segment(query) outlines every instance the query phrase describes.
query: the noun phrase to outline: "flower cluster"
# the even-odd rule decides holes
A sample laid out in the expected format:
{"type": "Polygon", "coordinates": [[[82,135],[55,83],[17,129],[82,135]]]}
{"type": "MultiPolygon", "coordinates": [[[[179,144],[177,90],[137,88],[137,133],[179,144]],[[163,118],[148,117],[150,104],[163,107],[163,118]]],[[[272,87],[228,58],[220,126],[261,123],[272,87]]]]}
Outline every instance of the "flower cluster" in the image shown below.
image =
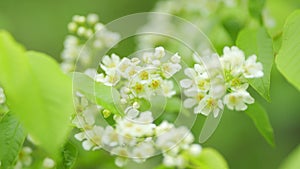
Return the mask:
{"type": "Polygon", "coordinates": [[[175,128],[173,124],[166,122],[168,121],[163,121],[156,129],[156,135],[158,136],[156,142],[157,147],[159,147],[163,152],[164,157],[163,162],[165,166],[170,167],[186,168],[187,164],[188,166],[188,161],[185,156],[186,154],[189,156],[197,156],[201,153],[202,147],[198,144],[193,144],[194,140],[194,137],[187,128],[183,126],[176,128],[175,128]]]}
{"type": "Polygon", "coordinates": [[[177,72],[181,69],[180,61],[181,57],[177,53],[169,57],[167,55],[163,47],[157,47],[154,52],[147,52],[143,53],[141,57],[134,57],[130,59],[125,57],[121,59],[116,54],[112,54],[111,57],[107,56],[104,56],[100,65],[101,69],[105,72],[100,74],[96,75],[95,80],[109,86],[116,86],[120,80],[123,84],[120,91],[122,98],[122,102],[125,103],[129,102],[135,98],[144,98],[148,99],[154,95],[162,95],[166,97],[172,97],[176,93],[173,88],[174,86],[173,82],[169,79],[177,72]]]}
{"type": "Polygon", "coordinates": [[[212,112],[216,118],[219,112],[223,108],[225,104],[229,109],[239,111],[243,111],[247,109],[247,105],[245,104],[250,104],[254,103],[254,100],[247,91],[249,85],[247,79],[258,78],[263,77],[263,67],[261,63],[256,61],[257,58],[256,55],[252,55],[245,59],[245,55],[243,51],[238,48],[234,46],[230,48],[226,46],[223,51],[223,55],[220,57],[220,61],[224,75],[226,91],[228,91],[219,97],[214,97],[210,94],[211,86],[212,88],[210,81],[215,77],[209,77],[203,63],[194,64],[194,68],[189,68],[185,69],[185,73],[189,78],[181,80],[180,85],[185,89],[184,93],[188,98],[184,102],[184,106],[187,108],[194,108],[194,113],[200,113],[206,115],[212,112]]]}
{"type": "MultiPolygon", "coordinates": [[[[222,35],[222,43],[226,42],[226,44],[231,43],[230,37],[223,28],[219,26],[219,21],[213,19],[218,10],[222,8],[234,8],[239,5],[240,8],[247,8],[239,3],[237,0],[192,0],[188,1],[184,0],[167,0],[158,2],[153,10],[155,12],[160,12],[170,14],[169,16],[159,15],[150,15],[149,19],[146,25],[142,27],[141,31],[149,32],[156,31],[160,33],[168,33],[176,35],[179,37],[185,37],[189,41],[194,41],[198,43],[199,51],[210,50],[210,42],[206,40],[199,42],[199,36],[195,36],[194,32],[189,34],[186,23],[182,23],[178,20],[172,16],[177,16],[185,19],[194,24],[192,25],[196,26],[207,35],[210,37],[210,35],[214,34],[214,31],[218,31],[218,35],[222,35]],[[176,21],[174,23],[174,18],[176,21]]],[[[173,43],[173,39],[167,38],[163,36],[149,34],[138,37],[138,44],[140,49],[142,49],[164,44],[165,45],[172,46],[176,49],[181,47],[179,46],[173,46],[177,43],[173,43]]]]}
{"type": "Polygon", "coordinates": [[[82,145],[85,150],[96,150],[102,148],[108,150],[113,155],[117,156],[115,162],[117,166],[124,166],[127,162],[129,158],[138,163],[144,162],[147,159],[160,152],[163,152],[164,161],[162,162],[167,166],[176,166],[180,168],[185,168],[189,161],[183,155],[187,153],[196,156],[200,154],[201,150],[201,146],[197,144],[193,144],[194,138],[188,129],[182,126],[177,128],[172,124],[165,121],[158,125],[153,124],[154,120],[150,111],[143,112],[139,112],[136,110],[127,110],[130,111],[137,111],[135,114],[127,112],[126,117],[114,116],[115,122],[116,122],[115,127],[109,126],[103,127],[99,125],[95,125],[91,128],[85,128],[89,126],[88,121],[89,116],[82,116],[76,117],[73,122],[83,131],[75,135],[76,140],[82,141],[82,145]],[[83,118],[82,122],[79,126],[76,118],[83,118]]]}
{"type": "Polygon", "coordinates": [[[86,16],[88,17],[83,16],[75,15],[70,23],[69,22],[68,29],[71,34],[67,36],[64,43],[64,48],[62,53],[62,57],[63,61],[61,65],[62,69],[66,72],[74,71],[76,68],[80,69],[84,69],[90,65],[96,57],[97,51],[103,50],[103,49],[112,47],[120,38],[119,34],[107,30],[103,24],[99,22],[98,16],[95,14],[90,14],[86,16]]]}
{"type": "Polygon", "coordinates": [[[75,101],[77,113],[72,122],[81,132],[75,134],[75,138],[81,142],[84,149],[88,151],[91,150],[105,149],[117,156],[115,162],[119,166],[124,166],[127,162],[130,159],[138,163],[142,162],[158,153],[163,153],[164,160],[164,164],[168,166],[176,166],[179,168],[185,168],[190,161],[184,157],[184,154],[195,155],[199,155],[201,151],[201,146],[197,144],[193,144],[194,138],[192,134],[186,127],[182,126],[177,128],[172,124],[165,121],[157,125],[150,110],[141,111],[138,99],[144,99],[149,100],[151,96],[160,95],[168,98],[173,96],[177,93],[173,88],[174,86],[171,78],[181,69],[180,62],[181,58],[177,53],[173,55],[168,56],[163,47],[158,47],[152,52],[145,52],[139,57],[134,57],[130,59],[126,57],[121,59],[115,53],[110,56],[104,56],[99,66],[104,72],[99,74],[96,70],[90,69],[86,70],[85,73],[99,83],[114,87],[120,91],[121,95],[121,102],[124,108],[124,116],[114,115],[113,117],[114,125],[97,124],[97,114],[102,111],[104,118],[110,116],[109,111],[100,107],[91,102],[83,95],[77,92],[75,101]]]}
{"type": "MultiPolygon", "coordinates": [[[[23,147],[19,153],[17,159],[17,160],[13,168],[13,169],[17,169],[30,168],[34,166],[34,152],[32,148],[28,146],[23,146],[23,147]]],[[[47,157],[44,157],[40,167],[42,169],[54,169],[56,165],[55,161],[51,158],[47,157]]],[[[33,144],[36,145],[36,143],[28,134],[27,139],[28,141],[33,144]]],[[[0,165],[1,167],[1,162],[0,165]]]]}
{"type": "Polygon", "coordinates": [[[16,165],[15,164],[14,169],[22,169],[23,167],[27,167],[31,165],[32,163],[32,158],[31,153],[32,155],[32,149],[29,147],[25,147],[27,146],[23,147],[19,154],[16,165]]]}

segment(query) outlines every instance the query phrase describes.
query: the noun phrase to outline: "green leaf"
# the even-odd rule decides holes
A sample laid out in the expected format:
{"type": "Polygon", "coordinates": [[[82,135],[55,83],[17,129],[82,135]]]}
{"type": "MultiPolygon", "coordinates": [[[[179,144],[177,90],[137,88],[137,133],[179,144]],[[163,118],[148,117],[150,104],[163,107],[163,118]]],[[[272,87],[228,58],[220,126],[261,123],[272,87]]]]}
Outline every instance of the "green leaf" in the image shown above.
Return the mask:
{"type": "Polygon", "coordinates": [[[294,12],[288,17],[283,30],[282,45],[276,58],[276,64],[279,71],[284,75],[287,80],[299,90],[300,90],[300,58],[300,37],[299,39],[300,31],[300,10],[298,10],[294,12]]]}
{"type": "Polygon", "coordinates": [[[120,95],[117,90],[111,87],[107,86],[103,85],[105,84],[95,82],[93,79],[83,73],[76,72],[71,74],[73,79],[73,87],[74,89],[79,91],[92,101],[100,105],[104,108],[112,112],[112,113],[122,115],[123,113],[120,106],[121,106],[120,101],[120,95]]]}
{"type": "Polygon", "coordinates": [[[10,113],[8,113],[0,122],[0,155],[1,167],[6,168],[12,166],[15,162],[21,149],[26,136],[26,135],[19,121],[10,113]]]}
{"type": "Polygon", "coordinates": [[[191,162],[193,167],[190,168],[194,169],[200,169],[198,168],[205,169],[227,169],[229,168],[223,156],[217,151],[211,148],[204,148],[199,156],[200,157],[195,158],[191,156],[188,157],[188,158],[191,162]]]}
{"type": "Polygon", "coordinates": [[[52,155],[55,155],[61,146],[70,130],[69,117],[73,110],[72,87],[71,79],[64,75],[59,66],[55,61],[47,55],[35,52],[30,52],[26,53],[24,49],[6,32],[0,30],[0,82],[4,89],[7,97],[7,104],[12,112],[15,113],[24,127],[39,144],[52,155]]]}
{"type": "Polygon", "coordinates": [[[253,79],[249,79],[249,82],[252,87],[264,98],[268,101],[270,102],[270,76],[274,58],[273,55],[273,49],[272,40],[268,34],[265,28],[260,28],[256,29],[245,29],[240,32],[236,43],[238,47],[244,51],[247,56],[253,55],[253,54],[257,55],[257,60],[263,64],[263,68],[264,76],[261,78],[253,79]]]}
{"type": "Polygon", "coordinates": [[[61,152],[62,158],[61,162],[58,166],[59,169],[69,169],[73,167],[75,163],[77,158],[78,152],[75,146],[70,142],[68,142],[64,147],[62,153],[61,152]]]}
{"type": "Polygon", "coordinates": [[[248,3],[248,8],[249,12],[251,15],[251,16],[255,18],[261,23],[263,22],[262,14],[262,10],[263,10],[265,4],[265,0],[249,0],[248,3]]]}
{"type": "Polygon", "coordinates": [[[280,169],[299,169],[300,167],[300,146],[299,146],[294,150],[293,151],[293,152],[289,154],[289,156],[284,161],[279,168],[280,169]]]}
{"type": "Polygon", "coordinates": [[[160,165],[154,168],[155,169],[174,169],[176,167],[168,167],[164,165],[160,165]]]}
{"type": "Polygon", "coordinates": [[[267,114],[263,107],[258,103],[256,101],[256,103],[249,105],[247,110],[245,112],[252,120],[254,123],[256,127],[269,144],[273,146],[275,145],[274,140],[274,136],[273,129],[271,125],[267,114]]]}

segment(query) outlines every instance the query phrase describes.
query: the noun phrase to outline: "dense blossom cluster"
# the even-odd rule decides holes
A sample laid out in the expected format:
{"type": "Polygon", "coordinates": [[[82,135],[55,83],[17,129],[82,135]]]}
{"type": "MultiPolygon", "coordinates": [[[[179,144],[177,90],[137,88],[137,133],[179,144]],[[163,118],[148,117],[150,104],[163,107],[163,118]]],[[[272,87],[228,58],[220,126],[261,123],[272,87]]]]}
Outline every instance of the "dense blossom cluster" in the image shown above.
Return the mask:
{"type": "MultiPolygon", "coordinates": [[[[23,146],[22,150],[19,153],[16,163],[13,168],[14,169],[21,169],[31,167],[33,164],[34,159],[33,156],[33,151],[31,147],[27,146],[23,146]]],[[[54,169],[56,164],[54,160],[52,158],[46,157],[45,157],[42,162],[42,165],[39,167],[42,169],[54,169]]],[[[29,136],[27,138],[31,143],[30,139],[31,140],[29,136]]],[[[32,143],[34,144],[33,141],[32,143]]]]}
{"type": "Polygon", "coordinates": [[[122,79],[122,83],[124,83],[120,89],[121,94],[123,103],[125,103],[135,98],[149,98],[155,94],[162,95],[168,97],[172,97],[175,93],[173,88],[174,84],[170,79],[173,75],[181,69],[180,61],[181,57],[177,53],[170,57],[168,57],[162,47],[157,47],[154,52],[146,52],[140,57],[134,57],[130,59],[125,57],[121,59],[117,55],[113,54],[110,58],[109,56],[104,56],[100,65],[105,72],[96,76],[95,80],[109,86],[116,86],[122,79]]]}
{"type": "MultiPolygon", "coordinates": [[[[154,15],[149,14],[148,22],[141,28],[141,32],[158,32],[158,34],[143,34],[142,36],[138,36],[138,45],[140,49],[151,48],[160,45],[171,47],[175,49],[181,48],[181,46],[176,43],[173,38],[168,38],[160,34],[171,35],[182,38],[180,40],[191,42],[196,45],[192,47],[201,52],[200,55],[204,54],[208,51],[212,51],[211,42],[212,41],[217,49],[221,49],[227,45],[233,44],[232,38],[224,25],[227,20],[235,20],[236,27],[242,27],[248,24],[253,24],[247,19],[248,11],[248,5],[247,0],[242,1],[236,0],[188,0],[190,1],[182,0],[167,0],[163,1],[159,1],[152,11],[158,13],[154,15]],[[201,35],[195,36],[196,33],[192,31],[194,26],[204,33],[201,35]],[[222,21],[222,14],[226,19],[231,14],[227,11],[234,11],[238,13],[234,14],[233,12],[229,19],[222,21]],[[192,26],[187,24],[185,21],[181,21],[182,18],[193,24],[192,26]],[[167,15],[158,15],[162,13],[167,15]],[[178,16],[181,19],[177,19],[178,16]]],[[[274,19],[270,14],[267,8],[263,9],[262,17],[266,26],[272,29],[276,24],[274,19]]]]}
{"type": "Polygon", "coordinates": [[[103,72],[99,74],[94,70],[88,69],[85,73],[96,80],[96,82],[102,83],[108,86],[112,86],[119,90],[121,94],[121,102],[124,107],[124,117],[114,115],[115,126],[108,125],[106,126],[96,124],[96,118],[100,111],[105,115],[108,110],[103,109],[88,101],[83,94],[77,93],[76,96],[77,114],[73,120],[73,124],[82,131],[75,135],[75,138],[82,142],[82,145],[85,150],[95,150],[103,148],[109,151],[112,155],[116,155],[116,165],[121,166],[125,165],[129,158],[138,163],[142,162],[156,154],[162,152],[164,156],[164,164],[168,166],[176,166],[183,169],[189,161],[182,157],[183,152],[192,155],[199,155],[201,151],[201,146],[193,143],[194,137],[186,127],[182,126],[177,128],[172,124],[165,121],[157,125],[154,121],[152,112],[148,110],[144,111],[140,111],[140,105],[136,100],[143,99],[149,100],[151,96],[160,95],[169,98],[173,96],[176,92],[173,88],[174,85],[171,77],[181,69],[180,61],[181,57],[177,54],[170,56],[167,55],[163,47],[157,47],[154,52],[144,52],[140,57],[126,58],[121,59],[115,53],[110,56],[104,56],[100,65],[103,72]]]}
{"type": "Polygon", "coordinates": [[[219,112],[223,108],[225,104],[229,109],[239,111],[243,111],[247,109],[247,105],[245,104],[250,104],[254,103],[254,100],[247,91],[249,85],[247,79],[258,78],[263,77],[263,67],[261,63],[256,61],[257,58],[256,55],[251,55],[246,59],[243,51],[234,46],[230,48],[226,46],[223,51],[223,55],[219,59],[221,64],[224,75],[226,92],[218,98],[214,97],[210,94],[211,86],[210,81],[212,80],[205,68],[205,65],[198,60],[199,63],[195,64],[193,68],[189,68],[185,69],[185,73],[189,78],[181,80],[180,85],[185,89],[184,93],[188,98],[184,101],[184,105],[186,108],[190,108],[194,107],[194,113],[200,113],[206,115],[212,112],[216,118],[219,112]]]}
{"type": "MultiPolygon", "coordinates": [[[[158,12],[170,14],[169,16],[159,15],[150,15],[147,23],[141,30],[146,32],[151,31],[149,32],[155,31],[155,32],[178,35],[178,37],[183,37],[187,39],[185,40],[196,42],[198,43],[197,48],[205,53],[205,50],[210,50],[210,44],[207,40],[199,42],[199,36],[195,36],[195,32],[190,32],[189,28],[186,23],[179,20],[177,20],[175,16],[185,19],[190,22],[194,25],[192,27],[196,26],[208,36],[208,37],[216,31],[222,38],[222,43],[226,44],[231,43],[230,36],[224,32],[226,32],[222,26],[220,26],[219,20],[214,20],[214,16],[219,8],[235,8],[238,4],[237,0],[193,0],[189,1],[181,0],[167,0],[158,2],[153,11],[158,12]]],[[[170,46],[174,45],[174,40],[170,38],[165,38],[164,36],[148,34],[147,35],[139,36],[138,39],[138,44],[141,49],[152,47],[163,44],[170,46]]],[[[243,6],[242,8],[248,9],[243,6]]]]}
{"type": "MultiPolygon", "coordinates": [[[[169,55],[163,47],[156,47],[154,51],[139,53],[134,57],[119,57],[117,54],[105,55],[102,59],[99,65],[98,70],[90,68],[88,64],[83,64],[85,59],[93,57],[93,54],[89,52],[102,48],[98,44],[103,44],[108,47],[119,38],[118,34],[106,30],[100,34],[102,38],[97,37],[98,27],[105,29],[103,25],[99,26],[98,18],[92,14],[87,17],[75,16],[72,23],[69,24],[69,29],[74,35],[67,38],[65,48],[63,54],[64,61],[61,67],[66,71],[71,71],[75,68],[67,69],[66,63],[75,67],[75,62],[80,50],[87,50],[81,52],[78,65],[82,66],[82,71],[96,82],[112,87],[120,93],[120,102],[124,115],[113,114],[108,110],[103,108],[90,100],[80,92],[75,92],[75,102],[77,113],[73,118],[72,122],[79,131],[75,134],[75,138],[82,142],[82,146],[85,150],[90,151],[101,149],[109,151],[112,155],[117,156],[115,160],[116,165],[123,166],[127,163],[129,159],[135,162],[140,163],[157,154],[162,153],[163,157],[163,164],[168,167],[186,168],[190,163],[188,156],[198,156],[201,152],[202,147],[198,144],[194,144],[194,137],[187,127],[183,126],[176,126],[164,119],[160,124],[154,119],[152,110],[143,108],[141,100],[150,101],[153,96],[162,96],[166,98],[177,97],[173,79],[175,74],[182,69],[181,62],[181,58],[177,53],[169,55]],[[91,37],[91,43],[84,44],[91,37]],[[104,119],[111,118],[110,124],[104,119]],[[83,45],[89,46],[89,48],[83,49],[83,45]],[[98,115],[102,113],[103,117],[98,115]],[[96,33],[95,37],[91,36],[96,33]]],[[[193,108],[195,113],[201,113],[205,115],[213,113],[214,117],[218,116],[219,112],[223,110],[225,104],[229,109],[242,111],[248,108],[246,104],[250,104],[255,101],[246,90],[249,87],[247,79],[263,77],[262,64],[256,61],[256,55],[249,56],[247,59],[242,51],[236,47],[225,47],[223,54],[219,59],[222,72],[221,76],[223,80],[224,92],[216,96],[212,92],[213,83],[220,78],[208,71],[206,66],[198,55],[194,55],[196,63],[193,68],[186,68],[183,73],[187,76],[180,81],[180,85],[184,90],[186,98],[183,102],[184,108],[193,108]]],[[[230,3],[226,5],[234,5],[230,3]]]]}
{"type": "Polygon", "coordinates": [[[75,15],[70,23],[69,22],[68,28],[70,35],[67,36],[64,43],[64,48],[62,53],[62,57],[63,61],[61,65],[62,69],[66,72],[74,71],[77,65],[78,70],[82,67],[86,67],[90,65],[94,60],[97,56],[97,51],[112,47],[120,38],[119,34],[112,32],[107,30],[103,24],[99,22],[98,16],[95,14],[90,14],[86,16],[88,17],[83,16],[75,15]]]}

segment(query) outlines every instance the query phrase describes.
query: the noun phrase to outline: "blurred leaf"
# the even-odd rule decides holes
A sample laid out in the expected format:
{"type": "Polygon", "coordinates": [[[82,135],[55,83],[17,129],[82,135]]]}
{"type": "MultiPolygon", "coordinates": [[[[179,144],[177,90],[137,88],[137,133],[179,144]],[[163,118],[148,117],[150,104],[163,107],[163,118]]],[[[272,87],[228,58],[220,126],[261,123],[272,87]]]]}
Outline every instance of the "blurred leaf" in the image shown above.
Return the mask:
{"type": "Polygon", "coordinates": [[[261,23],[262,23],[262,11],[264,7],[265,3],[265,0],[249,0],[248,3],[248,7],[249,13],[261,23]]]}
{"type": "Polygon", "coordinates": [[[189,157],[188,157],[194,167],[189,167],[192,169],[227,169],[229,168],[226,161],[222,155],[217,151],[211,148],[204,148],[201,153],[199,157],[195,158],[191,156],[189,157]]]}
{"type": "Polygon", "coordinates": [[[210,113],[207,117],[202,128],[201,132],[199,136],[199,142],[202,143],[206,142],[212,135],[214,133],[218,126],[222,117],[223,113],[224,110],[221,110],[218,115],[217,117],[214,117],[213,113],[210,113]]]}
{"type": "Polygon", "coordinates": [[[1,167],[6,168],[11,167],[17,159],[18,155],[22,148],[26,135],[23,129],[22,128],[20,123],[12,114],[8,113],[0,122],[0,155],[1,167]]]}
{"type": "Polygon", "coordinates": [[[264,75],[262,78],[254,79],[249,79],[249,82],[252,87],[264,98],[268,101],[270,102],[270,76],[273,63],[273,49],[272,40],[268,34],[265,28],[259,28],[257,29],[245,29],[240,32],[236,43],[238,47],[242,49],[248,57],[249,56],[255,54],[257,57],[258,61],[262,63],[263,65],[263,69],[264,75]]]}
{"type": "Polygon", "coordinates": [[[143,98],[139,99],[137,99],[136,102],[139,103],[140,107],[139,110],[142,111],[146,111],[150,109],[152,105],[151,104],[149,101],[143,98]]]}
{"type": "Polygon", "coordinates": [[[168,167],[164,165],[160,165],[154,168],[155,169],[174,169],[176,167],[168,167]]]}
{"type": "Polygon", "coordinates": [[[107,86],[101,83],[96,82],[91,78],[83,73],[75,72],[71,74],[73,79],[73,87],[74,89],[79,91],[92,101],[100,105],[104,108],[107,109],[113,113],[122,115],[124,113],[121,111],[120,104],[120,95],[117,90],[111,87],[107,86]]]}
{"type": "Polygon", "coordinates": [[[176,113],[182,111],[183,107],[182,104],[182,100],[180,98],[176,97],[172,97],[168,99],[166,104],[165,107],[165,112],[173,112],[171,113],[175,112],[176,113]]]}
{"type": "Polygon", "coordinates": [[[256,127],[269,144],[273,146],[275,145],[274,140],[274,136],[273,129],[270,123],[267,113],[264,109],[260,104],[256,102],[256,103],[249,105],[247,110],[245,112],[252,120],[254,123],[256,127]]]}
{"type": "Polygon", "coordinates": [[[289,156],[284,161],[279,168],[280,169],[299,169],[300,167],[300,146],[299,146],[294,150],[293,151],[293,152],[289,154],[289,156]]]}
{"type": "Polygon", "coordinates": [[[282,45],[276,58],[276,62],[278,70],[284,75],[287,80],[299,90],[300,90],[300,45],[300,41],[299,37],[300,33],[300,10],[297,10],[289,16],[287,20],[283,30],[282,45]]]}
{"type": "Polygon", "coordinates": [[[50,57],[40,53],[34,52],[25,53],[25,51],[6,31],[0,31],[0,82],[6,92],[7,98],[7,104],[12,112],[16,114],[25,128],[40,145],[52,155],[56,154],[59,148],[64,141],[70,129],[69,126],[69,120],[70,114],[73,110],[72,89],[71,80],[63,74],[58,64],[50,57]]]}
{"type": "Polygon", "coordinates": [[[64,147],[62,153],[61,152],[62,156],[62,160],[60,164],[58,166],[59,169],[69,169],[73,167],[75,163],[77,158],[78,152],[75,146],[70,142],[68,142],[64,147]]]}

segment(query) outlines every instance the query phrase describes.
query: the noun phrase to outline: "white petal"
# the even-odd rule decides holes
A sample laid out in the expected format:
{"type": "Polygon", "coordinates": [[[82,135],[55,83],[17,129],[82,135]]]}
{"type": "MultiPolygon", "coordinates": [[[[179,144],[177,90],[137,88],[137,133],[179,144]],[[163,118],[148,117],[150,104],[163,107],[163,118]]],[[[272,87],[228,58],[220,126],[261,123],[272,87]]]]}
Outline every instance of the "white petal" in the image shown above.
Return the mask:
{"type": "Polygon", "coordinates": [[[102,60],[102,62],[105,64],[103,65],[107,65],[106,66],[111,64],[111,60],[109,56],[107,55],[105,55],[102,60]]]}
{"type": "Polygon", "coordinates": [[[192,84],[193,83],[192,80],[188,79],[184,79],[180,81],[180,83],[181,87],[185,88],[189,88],[192,84]]]}
{"type": "Polygon", "coordinates": [[[247,105],[245,103],[241,102],[239,103],[236,105],[235,104],[235,109],[238,111],[243,111],[247,109],[247,105]]]}
{"type": "Polygon", "coordinates": [[[195,105],[197,101],[196,100],[191,98],[186,98],[188,99],[184,100],[183,106],[186,108],[191,108],[195,105]]]}
{"type": "Polygon", "coordinates": [[[74,137],[79,141],[81,141],[85,139],[85,135],[84,132],[81,132],[74,135],[74,137]]]}
{"type": "Polygon", "coordinates": [[[82,147],[83,145],[84,150],[89,151],[87,150],[92,150],[90,149],[94,146],[93,142],[90,141],[90,140],[86,140],[82,142],[82,147]]]}

